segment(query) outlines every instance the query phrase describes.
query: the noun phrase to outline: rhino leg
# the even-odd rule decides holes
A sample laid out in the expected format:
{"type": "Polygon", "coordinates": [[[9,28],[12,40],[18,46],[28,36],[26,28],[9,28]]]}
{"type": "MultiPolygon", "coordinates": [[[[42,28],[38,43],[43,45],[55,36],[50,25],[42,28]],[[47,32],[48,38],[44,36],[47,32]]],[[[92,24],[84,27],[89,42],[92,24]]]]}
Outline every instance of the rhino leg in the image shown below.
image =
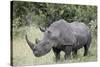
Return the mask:
{"type": "Polygon", "coordinates": [[[64,57],[65,59],[66,60],[71,58],[70,55],[71,57],[71,52],[67,52],[69,53],[65,53],[64,57]]]}
{"type": "Polygon", "coordinates": [[[77,57],[77,50],[73,50],[72,54],[74,58],[77,57]]]}
{"type": "Polygon", "coordinates": [[[88,51],[91,43],[91,35],[89,35],[89,38],[87,42],[84,46],[84,56],[87,56],[88,55],[88,51]]]}
{"type": "Polygon", "coordinates": [[[66,46],[64,50],[65,54],[64,56],[65,60],[72,58],[71,57],[72,46],[66,46]]]}
{"type": "Polygon", "coordinates": [[[88,45],[84,45],[84,56],[87,56],[88,54],[88,49],[89,49],[88,45]]]}
{"type": "Polygon", "coordinates": [[[56,62],[59,62],[60,58],[60,51],[62,51],[56,48],[53,48],[53,50],[56,60],[56,62]]]}

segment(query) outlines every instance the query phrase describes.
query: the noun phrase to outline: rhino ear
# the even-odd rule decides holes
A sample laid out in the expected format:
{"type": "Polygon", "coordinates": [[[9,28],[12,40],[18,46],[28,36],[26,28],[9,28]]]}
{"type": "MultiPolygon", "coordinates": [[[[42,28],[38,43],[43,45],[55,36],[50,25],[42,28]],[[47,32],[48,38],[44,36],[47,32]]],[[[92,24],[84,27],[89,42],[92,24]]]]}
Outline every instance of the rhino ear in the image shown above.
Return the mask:
{"type": "Polygon", "coordinates": [[[35,39],[35,43],[38,44],[40,41],[41,40],[35,39]]]}
{"type": "Polygon", "coordinates": [[[39,26],[40,31],[45,32],[46,30],[46,28],[40,27],[39,26]]]}

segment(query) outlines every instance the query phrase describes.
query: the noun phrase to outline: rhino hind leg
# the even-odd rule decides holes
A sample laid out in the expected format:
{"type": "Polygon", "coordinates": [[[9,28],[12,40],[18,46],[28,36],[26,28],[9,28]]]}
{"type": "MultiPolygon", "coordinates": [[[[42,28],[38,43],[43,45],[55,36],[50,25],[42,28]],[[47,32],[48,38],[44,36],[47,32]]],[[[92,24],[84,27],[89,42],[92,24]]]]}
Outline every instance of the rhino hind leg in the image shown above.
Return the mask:
{"type": "Polygon", "coordinates": [[[88,43],[84,45],[84,56],[87,56],[89,52],[90,42],[92,41],[88,41],[88,43]]]}
{"type": "Polygon", "coordinates": [[[84,56],[87,56],[88,54],[91,41],[91,38],[84,46],[84,56]]]}
{"type": "Polygon", "coordinates": [[[53,50],[56,60],[56,62],[59,62],[60,60],[60,51],[62,51],[56,48],[53,48],[53,50]]]}
{"type": "Polygon", "coordinates": [[[89,48],[91,43],[91,39],[92,39],[91,35],[89,35],[87,43],[84,45],[84,56],[87,56],[89,52],[89,48]]]}
{"type": "Polygon", "coordinates": [[[88,49],[89,49],[88,45],[84,45],[84,56],[87,56],[88,54],[88,49]]]}

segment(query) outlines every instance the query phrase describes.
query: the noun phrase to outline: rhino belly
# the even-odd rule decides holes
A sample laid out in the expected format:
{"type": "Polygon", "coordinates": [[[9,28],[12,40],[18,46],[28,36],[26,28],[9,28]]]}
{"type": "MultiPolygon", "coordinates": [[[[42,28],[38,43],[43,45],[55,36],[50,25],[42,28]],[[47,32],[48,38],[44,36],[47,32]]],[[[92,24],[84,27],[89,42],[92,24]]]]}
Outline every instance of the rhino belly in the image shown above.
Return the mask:
{"type": "Polygon", "coordinates": [[[80,49],[81,48],[85,46],[83,45],[85,45],[87,41],[87,37],[83,36],[79,36],[75,39],[77,39],[76,43],[73,45],[73,49],[80,49]]]}

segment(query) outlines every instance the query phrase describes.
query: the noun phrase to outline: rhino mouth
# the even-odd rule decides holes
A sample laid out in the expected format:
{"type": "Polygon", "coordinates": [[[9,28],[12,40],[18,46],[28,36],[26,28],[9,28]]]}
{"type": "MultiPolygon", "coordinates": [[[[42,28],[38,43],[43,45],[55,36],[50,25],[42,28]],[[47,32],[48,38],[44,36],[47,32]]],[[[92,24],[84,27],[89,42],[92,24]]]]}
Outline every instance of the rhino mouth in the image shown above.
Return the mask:
{"type": "Polygon", "coordinates": [[[39,53],[36,51],[34,52],[33,53],[35,57],[40,57],[44,55],[45,54],[43,54],[39,52],[39,53]]]}
{"type": "Polygon", "coordinates": [[[46,50],[46,52],[40,52],[34,51],[33,53],[35,57],[40,57],[45,55],[49,53],[50,51],[51,50],[46,50]]]}
{"type": "MultiPolygon", "coordinates": [[[[35,57],[41,57],[44,56],[45,54],[34,54],[35,57]]],[[[46,53],[47,54],[47,53],[46,53]]]]}
{"type": "Polygon", "coordinates": [[[37,57],[41,57],[42,55],[37,54],[33,54],[37,57]]]}
{"type": "Polygon", "coordinates": [[[34,56],[39,57],[43,56],[42,55],[36,51],[33,51],[34,56]]]}

